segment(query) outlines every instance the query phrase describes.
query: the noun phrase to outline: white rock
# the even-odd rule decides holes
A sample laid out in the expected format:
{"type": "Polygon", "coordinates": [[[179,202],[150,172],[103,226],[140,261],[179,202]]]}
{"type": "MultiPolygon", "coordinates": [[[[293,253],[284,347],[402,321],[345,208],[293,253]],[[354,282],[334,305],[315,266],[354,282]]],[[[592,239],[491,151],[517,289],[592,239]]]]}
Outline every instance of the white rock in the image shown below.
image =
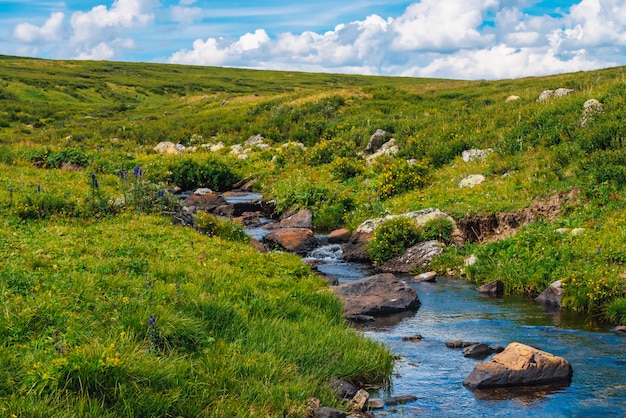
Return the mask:
{"type": "Polygon", "coordinates": [[[459,182],[458,187],[461,188],[470,188],[480,184],[486,180],[485,176],[479,174],[476,174],[468,176],[459,182]]]}

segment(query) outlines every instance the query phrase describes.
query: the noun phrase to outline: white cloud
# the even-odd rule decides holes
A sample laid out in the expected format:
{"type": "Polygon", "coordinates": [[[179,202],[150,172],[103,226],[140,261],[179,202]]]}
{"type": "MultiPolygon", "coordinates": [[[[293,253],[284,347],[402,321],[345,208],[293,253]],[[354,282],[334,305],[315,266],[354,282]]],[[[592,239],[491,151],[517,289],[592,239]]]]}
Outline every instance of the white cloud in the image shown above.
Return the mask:
{"type": "Polygon", "coordinates": [[[494,8],[499,4],[496,0],[423,0],[409,6],[403,15],[394,22],[393,29],[396,34],[392,46],[399,50],[413,50],[430,51],[453,50],[484,45],[492,41],[492,36],[481,34],[479,28],[483,22],[483,14],[486,10],[494,8]]]}
{"type": "Polygon", "coordinates": [[[110,46],[105,43],[100,43],[94,47],[89,51],[77,51],[78,55],[77,54],[76,59],[83,60],[107,60],[113,58],[114,54],[114,50],[110,46]]]}
{"type": "Polygon", "coordinates": [[[174,63],[205,65],[231,65],[245,60],[246,55],[249,56],[257,52],[265,44],[271,41],[265,30],[256,30],[254,34],[248,33],[242,36],[236,41],[230,41],[223,39],[210,38],[205,41],[197,40],[193,43],[193,50],[182,50],[175,53],[170,57],[169,62],[174,63]]]}
{"type": "Polygon", "coordinates": [[[41,27],[38,27],[29,23],[23,23],[19,24],[14,28],[13,37],[17,41],[26,43],[43,42],[49,42],[58,41],[62,39],[64,27],[63,26],[65,17],[64,13],[58,12],[51,13],[51,15],[41,27]]]}
{"type": "Polygon", "coordinates": [[[187,25],[193,22],[201,19],[203,15],[202,9],[198,7],[186,7],[179,5],[175,6],[172,6],[170,10],[171,16],[173,20],[182,24],[187,25]]]}

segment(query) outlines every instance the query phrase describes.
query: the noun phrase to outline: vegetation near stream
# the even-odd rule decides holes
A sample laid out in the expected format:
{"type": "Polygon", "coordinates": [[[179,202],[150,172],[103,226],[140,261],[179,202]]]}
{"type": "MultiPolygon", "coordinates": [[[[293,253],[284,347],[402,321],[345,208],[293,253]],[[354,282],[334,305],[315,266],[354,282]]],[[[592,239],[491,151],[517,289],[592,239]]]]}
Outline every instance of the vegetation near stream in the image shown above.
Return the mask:
{"type": "MultiPolygon", "coordinates": [[[[383,384],[394,366],[391,352],[345,325],[340,304],[326,289],[326,284],[295,256],[283,253],[261,254],[248,245],[239,225],[204,214],[197,215],[198,230],[177,225],[184,215],[167,186],[208,187],[222,192],[239,180],[253,180],[255,189],[276,202],[277,211],[311,208],[315,227],[324,231],[344,225],[353,230],[365,219],[435,207],[457,220],[522,211],[557,194],[570,196],[548,217],[540,211],[518,224],[516,233],[502,239],[451,246],[432,264],[441,273],[464,270],[468,279],[480,284],[501,278],[508,293],[535,296],[555,280],[563,280],[565,308],[585,312],[592,318],[626,325],[626,125],[624,118],[626,87],[623,68],[515,80],[467,81],[295,73],[135,63],[51,61],[0,56],[0,257],[0,416],[303,416],[308,398],[314,396],[330,407],[340,405],[326,383],[332,378],[383,384]],[[394,137],[397,153],[366,160],[365,149],[372,134],[382,128],[385,142],[394,137]],[[572,95],[537,102],[540,92],[561,87],[573,89],[572,95]],[[493,149],[486,158],[467,162],[460,157],[464,149],[493,149]],[[458,183],[469,174],[481,174],[487,179],[477,187],[459,188],[458,183]],[[162,140],[182,145],[183,152],[161,153],[153,149],[162,140]],[[582,106],[593,97],[602,108],[586,113],[582,106]],[[478,261],[465,268],[464,259],[473,253],[478,261]]],[[[414,231],[393,226],[377,234],[373,253],[382,261],[419,238],[450,239],[450,225],[441,224],[414,231]]]]}

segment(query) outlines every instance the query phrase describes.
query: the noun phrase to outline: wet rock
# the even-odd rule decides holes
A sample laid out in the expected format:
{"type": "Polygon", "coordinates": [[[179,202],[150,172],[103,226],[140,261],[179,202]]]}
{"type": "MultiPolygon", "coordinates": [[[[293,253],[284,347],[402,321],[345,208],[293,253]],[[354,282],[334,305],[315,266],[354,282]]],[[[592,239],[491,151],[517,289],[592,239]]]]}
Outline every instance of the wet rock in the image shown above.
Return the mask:
{"type": "Polygon", "coordinates": [[[282,228],[271,232],[264,237],[264,241],[269,248],[274,249],[283,249],[290,252],[302,255],[306,254],[317,246],[317,240],[310,229],[298,228],[282,228]]]}
{"type": "Polygon", "coordinates": [[[436,281],[437,273],[433,271],[432,271],[420,274],[413,277],[413,281],[420,282],[434,282],[436,281]]]}
{"type": "Polygon", "coordinates": [[[348,242],[351,238],[351,234],[349,230],[345,228],[340,229],[336,230],[330,232],[327,237],[329,244],[343,244],[348,242]]]}
{"type": "Polygon", "coordinates": [[[501,280],[496,280],[483,285],[478,288],[478,292],[482,294],[487,294],[493,296],[502,296],[504,292],[504,284],[501,280]]]}
{"type": "Polygon", "coordinates": [[[535,297],[535,301],[546,304],[559,306],[560,308],[562,305],[562,282],[563,281],[559,280],[554,282],[536,298],[535,297]]]}
{"type": "Polygon", "coordinates": [[[253,248],[262,253],[267,253],[267,249],[265,248],[264,244],[257,240],[253,238],[250,238],[250,244],[253,248]]]}
{"type": "Polygon", "coordinates": [[[545,384],[562,381],[571,380],[572,372],[571,365],[565,359],[523,344],[515,342],[508,345],[504,351],[494,356],[491,360],[479,363],[463,382],[465,386],[478,389],[495,387],[522,386],[545,384]]]}
{"type": "Polygon", "coordinates": [[[486,177],[480,174],[473,174],[475,175],[470,175],[461,180],[458,184],[459,189],[460,188],[471,188],[476,186],[480,184],[485,181],[486,177]]]}
{"type": "Polygon", "coordinates": [[[346,418],[347,414],[343,411],[328,407],[318,407],[320,408],[315,408],[311,410],[308,414],[308,418],[346,418]]]}
{"type": "Polygon", "coordinates": [[[353,262],[362,263],[367,263],[371,262],[371,258],[367,250],[367,245],[372,239],[372,232],[360,232],[356,231],[351,237],[348,242],[342,245],[342,259],[353,262]]]}
{"type": "Polygon", "coordinates": [[[354,385],[349,382],[343,380],[337,379],[333,379],[328,383],[331,388],[337,395],[339,399],[353,399],[356,394],[358,390],[354,385]]]}
{"type": "Polygon", "coordinates": [[[463,353],[464,357],[472,358],[477,359],[483,359],[492,354],[497,351],[496,350],[483,343],[478,343],[480,344],[475,344],[464,348],[463,353]]]}
{"type": "Polygon", "coordinates": [[[377,410],[384,409],[385,404],[384,403],[382,399],[378,398],[371,398],[368,402],[368,409],[371,410],[377,410]]]}
{"type": "Polygon", "coordinates": [[[201,196],[207,194],[215,193],[209,188],[197,188],[194,192],[193,194],[201,196]]]}
{"type": "Polygon", "coordinates": [[[474,345],[481,344],[477,342],[468,342],[461,340],[450,340],[445,343],[446,347],[458,349],[459,348],[465,348],[474,345]]]}
{"type": "Polygon", "coordinates": [[[393,397],[387,400],[386,400],[385,404],[388,406],[392,406],[401,405],[409,403],[414,402],[418,399],[416,396],[412,395],[401,395],[399,396],[393,397]]]}
{"type": "Polygon", "coordinates": [[[444,244],[435,240],[419,243],[407,249],[405,253],[394,257],[377,267],[378,271],[389,273],[393,273],[406,274],[421,268],[425,268],[429,266],[434,257],[441,254],[445,248],[444,244]]]}
{"type": "Polygon", "coordinates": [[[423,337],[419,334],[415,334],[415,335],[408,337],[402,337],[402,341],[413,342],[417,342],[422,341],[423,337]]]}
{"type": "Polygon", "coordinates": [[[626,333],[626,326],[617,326],[616,325],[615,330],[622,333],[626,333]]]}
{"type": "Polygon", "coordinates": [[[404,281],[389,273],[385,273],[368,277],[338,286],[330,288],[334,294],[342,300],[344,304],[344,316],[348,317],[352,317],[356,315],[370,315],[375,316],[407,311],[416,310],[420,305],[420,301],[414,289],[404,281]]]}
{"type": "Polygon", "coordinates": [[[294,214],[283,219],[275,226],[281,228],[312,228],[313,224],[312,223],[313,216],[311,210],[306,209],[298,211],[294,214]]]}

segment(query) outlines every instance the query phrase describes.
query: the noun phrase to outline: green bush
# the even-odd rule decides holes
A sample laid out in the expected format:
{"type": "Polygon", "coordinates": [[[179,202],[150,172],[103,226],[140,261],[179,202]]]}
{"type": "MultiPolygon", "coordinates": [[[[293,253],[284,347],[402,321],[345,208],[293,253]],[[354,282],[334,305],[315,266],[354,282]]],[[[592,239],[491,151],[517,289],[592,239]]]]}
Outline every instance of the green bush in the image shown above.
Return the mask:
{"type": "Polygon", "coordinates": [[[428,221],[420,228],[423,240],[437,240],[446,243],[450,242],[454,228],[454,224],[449,218],[443,217],[438,217],[428,221]]]}
{"type": "Polygon", "coordinates": [[[386,166],[378,176],[376,183],[377,193],[381,199],[385,199],[409,191],[425,187],[428,170],[426,166],[419,163],[410,163],[405,160],[394,160],[390,165],[386,166]]]}
{"type": "Polygon", "coordinates": [[[423,236],[420,230],[412,220],[406,217],[397,217],[385,221],[374,230],[372,239],[368,244],[367,249],[371,259],[376,263],[380,264],[402,253],[408,248],[423,240],[423,236]]]}
{"type": "Polygon", "coordinates": [[[89,164],[89,159],[87,155],[80,151],[72,148],[68,148],[57,152],[50,153],[47,157],[46,166],[50,168],[60,168],[64,163],[76,165],[81,167],[85,167],[89,164]]]}
{"type": "Polygon", "coordinates": [[[26,195],[16,206],[16,214],[18,218],[22,220],[37,219],[46,219],[54,215],[69,216],[75,216],[77,207],[76,202],[66,197],[43,193],[38,193],[26,195]]]}
{"type": "Polygon", "coordinates": [[[230,167],[216,159],[211,158],[201,162],[189,158],[185,158],[174,163],[171,167],[170,181],[185,190],[190,190],[199,187],[207,187],[219,191],[224,191],[229,189],[233,184],[240,180],[239,176],[231,171],[230,167]]]}
{"type": "Polygon", "coordinates": [[[624,325],[626,325],[626,297],[621,297],[611,301],[606,308],[606,315],[607,319],[613,323],[624,325]]]}
{"type": "Polygon", "coordinates": [[[363,163],[362,161],[358,161],[345,157],[339,157],[332,162],[330,167],[330,171],[333,176],[334,177],[340,180],[348,179],[356,177],[364,172],[363,163]]]}
{"type": "Polygon", "coordinates": [[[581,176],[587,175],[596,183],[610,182],[619,187],[626,185],[626,150],[621,149],[619,150],[611,150],[595,152],[586,159],[582,160],[579,166],[581,176]]]}
{"type": "Polygon", "coordinates": [[[196,222],[200,231],[210,236],[214,236],[231,241],[241,242],[245,243],[249,241],[249,237],[248,236],[240,225],[228,220],[220,219],[213,215],[203,212],[198,212],[196,215],[196,222]]]}

